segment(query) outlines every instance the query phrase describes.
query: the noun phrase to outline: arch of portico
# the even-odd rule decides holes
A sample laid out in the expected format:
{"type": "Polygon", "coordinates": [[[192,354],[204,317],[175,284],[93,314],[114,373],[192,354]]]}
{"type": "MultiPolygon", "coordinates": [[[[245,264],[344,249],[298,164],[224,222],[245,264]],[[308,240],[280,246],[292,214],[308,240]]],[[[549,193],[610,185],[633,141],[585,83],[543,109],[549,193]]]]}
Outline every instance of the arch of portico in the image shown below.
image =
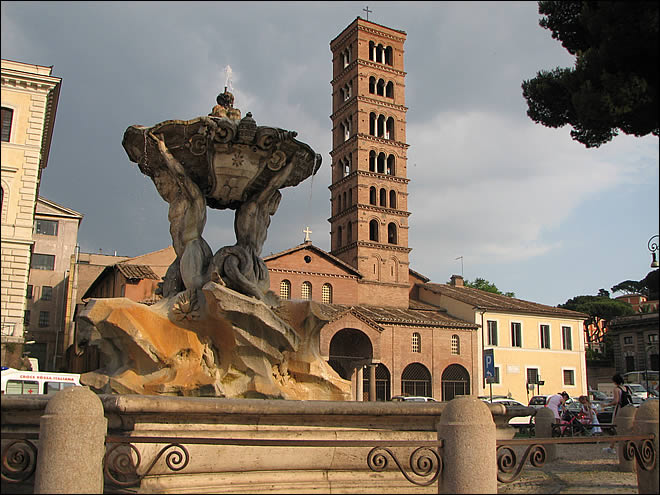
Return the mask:
{"type": "MultiPolygon", "coordinates": [[[[365,373],[374,378],[374,387],[376,382],[375,374],[377,365],[381,360],[381,354],[380,335],[383,328],[350,310],[339,318],[325,325],[320,332],[320,354],[341,377],[351,381],[353,400],[362,401],[364,396],[363,384],[365,380],[365,373]]],[[[375,399],[376,394],[365,394],[375,399]]]]}

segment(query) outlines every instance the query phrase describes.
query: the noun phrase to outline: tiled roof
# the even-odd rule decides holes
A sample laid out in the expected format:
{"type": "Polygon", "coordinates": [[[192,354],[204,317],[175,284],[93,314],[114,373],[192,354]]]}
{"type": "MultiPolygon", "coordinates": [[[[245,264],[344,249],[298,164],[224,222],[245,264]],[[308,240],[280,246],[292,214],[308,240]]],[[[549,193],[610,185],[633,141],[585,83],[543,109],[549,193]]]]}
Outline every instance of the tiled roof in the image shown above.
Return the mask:
{"type": "Polygon", "coordinates": [[[522,313],[544,315],[580,319],[584,319],[588,317],[586,314],[561,308],[544,305],[468,287],[457,287],[446,284],[425,283],[427,284],[416,284],[438,294],[487,310],[522,313]]]}
{"type": "Polygon", "coordinates": [[[357,315],[380,324],[396,324],[425,325],[456,328],[477,329],[478,325],[450,316],[444,311],[439,309],[429,310],[367,306],[363,305],[359,306],[354,306],[334,304],[319,304],[322,313],[334,320],[346,313],[353,312],[357,315]]]}
{"type": "Polygon", "coordinates": [[[121,263],[116,265],[115,265],[121,274],[128,279],[146,279],[161,280],[148,265],[137,265],[125,263],[121,263]]]}
{"type": "Polygon", "coordinates": [[[430,280],[429,278],[412,269],[409,268],[409,272],[413,275],[425,282],[429,282],[430,280]]]}
{"type": "Polygon", "coordinates": [[[347,271],[354,275],[356,275],[361,278],[362,276],[357,269],[338,258],[318,247],[313,245],[310,240],[299,245],[289,249],[264,257],[262,261],[266,262],[300,250],[307,249],[314,251],[319,255],[324,256],[332,262],[340,266],[347,271]]]}

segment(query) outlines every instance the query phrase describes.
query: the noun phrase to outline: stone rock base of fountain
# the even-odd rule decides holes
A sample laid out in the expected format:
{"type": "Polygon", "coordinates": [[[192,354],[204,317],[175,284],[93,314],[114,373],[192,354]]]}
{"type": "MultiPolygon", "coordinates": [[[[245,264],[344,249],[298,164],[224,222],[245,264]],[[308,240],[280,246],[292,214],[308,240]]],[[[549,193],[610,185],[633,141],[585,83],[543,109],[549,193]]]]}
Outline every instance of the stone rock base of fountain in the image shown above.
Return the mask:
{"type": "Polygon", "coordinates": [[[319,330],[329,320],[320,311],[317,303],[284,301],[279,307],[272,308],[260,301],[243,295],[215,282],[209,282],[200,290],[182,292],[148,307],[125,298],[91,299],[79,317],[78,345],[98,345],[102,356],[102,368],[82,375],[81,382],[102,393],[114,393],[245,398],[273,398],[307,400],[351,400],[350,382],[341,378],[319,355],[319,330]]]}

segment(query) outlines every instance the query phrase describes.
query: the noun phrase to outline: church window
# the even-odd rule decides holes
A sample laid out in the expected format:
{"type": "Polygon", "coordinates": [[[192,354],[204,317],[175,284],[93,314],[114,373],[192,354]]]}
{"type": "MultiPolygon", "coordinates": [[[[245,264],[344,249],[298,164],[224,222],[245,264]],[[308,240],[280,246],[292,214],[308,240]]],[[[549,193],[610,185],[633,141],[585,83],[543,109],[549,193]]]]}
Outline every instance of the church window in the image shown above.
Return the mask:
{"type": "Polygon", "coordinates": [[[383,63],[385,62],[384,57],[384,48],[382,44],[378,44],[376,47],[376,59],[375,61],[379,63],[383,63]]]}
{"type": "Polygon", "coordinates": [[[351,171],[350,168],[350,163],[348,159],[344,159],[343,162],[343,176],[345,177],[349,175],[351,171]]]}
{"type": "Polygon", "coordinates": [[[371,205],[375,205],[377,204],[376,195],[376,188],[373,186],[371,186],[370,189],[370,195],[369,202],[371,205]]]}
{"type": "Polygon", "coordinates": [[[302,283],[301,290],[301,296],[303,300],[311,300],[312,292],[312,285],[309,281],[305,281],[302,283]]]}
{"type": "Polygon", "coordinates": [[[375,172],[376,170],[376,155],[375,151],[371,150],[369,156],[369,171],[371,172],[375,172]]]}
{"type": "Polygon", "coordinates": [[[390,208],[394,209],[397,207],[396,204],[396,191],[392,190],[389,193],[389,198],[390,208]]]}
{"type": "Polygon", "coordinates": [[[378,242],[378,221],[374,219],[369,222],[369,237],[370,241],[373,241],[378,242]]]}
{"type": "Polygon", "coordinates": [[[394,120],[391,116],[387,119],[385,137],[387,139],[393,140],[395,139],[394,130],[394,120]]]}
{"type": "Polygon", "coordinates": [[[343,193],[343,203],[344,209],[347,209],[349,205],[347,202],[347,198],[346,194],[347,194],[345,190],[343,193]]]}
{"type": "Polygon", "coordinates": [[[322,287],[322,302],[328,304],[329,304],[333,302],[333,290],[331,284],[327,283],[325,283],[322,287]]]}
{"type": "Polygon", "coordinates": [[[386,173],[389,175],[395,175],[395,158],[393,154],[390,154],[387,158],[387,169],[386,173]]]}
{"type": "Polygon", "coordinates": [[[384,58],[385,56],[384,64],[392,66],[393,64],[393,50],[391,46],[387,46],[384,51],[384,58]]]}
{"type": "Polygon", "coordinates": [[[10,142],[11,131],[13,116],[13,110],[9,108],[3,107],[1,109],[1,138],[2,142],[10,142]]]}
{"type": "Polygon", "coordinates": [[[388,82],[385,89],[385,96],[389,98],[394,98],[394,87],[392,82],[390,81],[388,81],[388,82]]]}
{"type": "Polygon", "coordinates": [[[377,117],[375,113],[371,111],[370,116],[370,123],[369,134],[372,136],[377,136],[376,128],[377,126],[377,117]]]}
{"type": "Polygon", "coordinates": [[[460,340],[458,335],[452,335],[451,340],[451,354],[454,355],[460,355],[460,340]]]}
{"type": "Polygon", "coordinates": [[[376,90],[376,81],[375,77],[371,76],[369,79],[369,93],[371,94],[375,94],[376,90]]]}
{"type": "Polygon", "coordinates": [[[375,45],[373,41],[370,41],[369,44],[369,60],[371,61],[375,61],[375,45]]]}
{"type": "Polygon", "coordinates": [[[385,207],[387,206],[387,193],[385,189],[383,188],[381,188],[379,193],[380,205],[380,206],[385,207]]]}
{"type": "Polygon", "coordinates": [[[384,137],[385,135],[385,118],[383,115],[379,115],[377,121],[377,137],[384,137]]]}
{"type": "Polygon", "coordinates": [[[349,222],[346,227],[347,235],[347,243],[351,243],[352,241],[352,224],[349,222]]]}
{"type": "Polygon", "coordinates": [[[421,351],[421,337],[419,333],[415,332],[412,335],[411,343],[412,351],[412,352],[416,353],[420,353],[421,351]]]}
{"type": "Polygon", "coordinates": [[[377,163],[377,172],[382,174],[385,173],[385,167],[386,157],[385,153],[382,152],[378,154],[377,163]]]}
{"type": "Polygon", "coordinates": [[[393,223],[389,223],[388,226],[388,243],[391,244],[397,244],[397,232],[396,225],[393,223]]]}
{"type": "Polygon", "coordinates": [[[383,79],[379,79],[377,85],[376,90],[376,94],[380,96],[384,96],[385,94],[385,82],[383,79]]]}

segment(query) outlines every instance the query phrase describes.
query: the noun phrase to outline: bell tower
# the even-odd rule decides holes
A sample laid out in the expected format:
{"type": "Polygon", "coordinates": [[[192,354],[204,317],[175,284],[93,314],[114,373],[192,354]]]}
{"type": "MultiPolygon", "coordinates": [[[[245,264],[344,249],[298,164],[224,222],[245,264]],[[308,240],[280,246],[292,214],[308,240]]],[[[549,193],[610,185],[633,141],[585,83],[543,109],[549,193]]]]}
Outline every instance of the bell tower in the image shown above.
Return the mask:
{"type": "Polygon", "coordinates": [[[354,267],[363,275],[359,283],[357,304],[408,307],[409,265],[407,191],[407,158],[404,53],[405,32],[389,28],[358,17],[330,43],[333,64],[332,95],[332,183],[329,188],[331,192],[331,254],[354,267]]]}

